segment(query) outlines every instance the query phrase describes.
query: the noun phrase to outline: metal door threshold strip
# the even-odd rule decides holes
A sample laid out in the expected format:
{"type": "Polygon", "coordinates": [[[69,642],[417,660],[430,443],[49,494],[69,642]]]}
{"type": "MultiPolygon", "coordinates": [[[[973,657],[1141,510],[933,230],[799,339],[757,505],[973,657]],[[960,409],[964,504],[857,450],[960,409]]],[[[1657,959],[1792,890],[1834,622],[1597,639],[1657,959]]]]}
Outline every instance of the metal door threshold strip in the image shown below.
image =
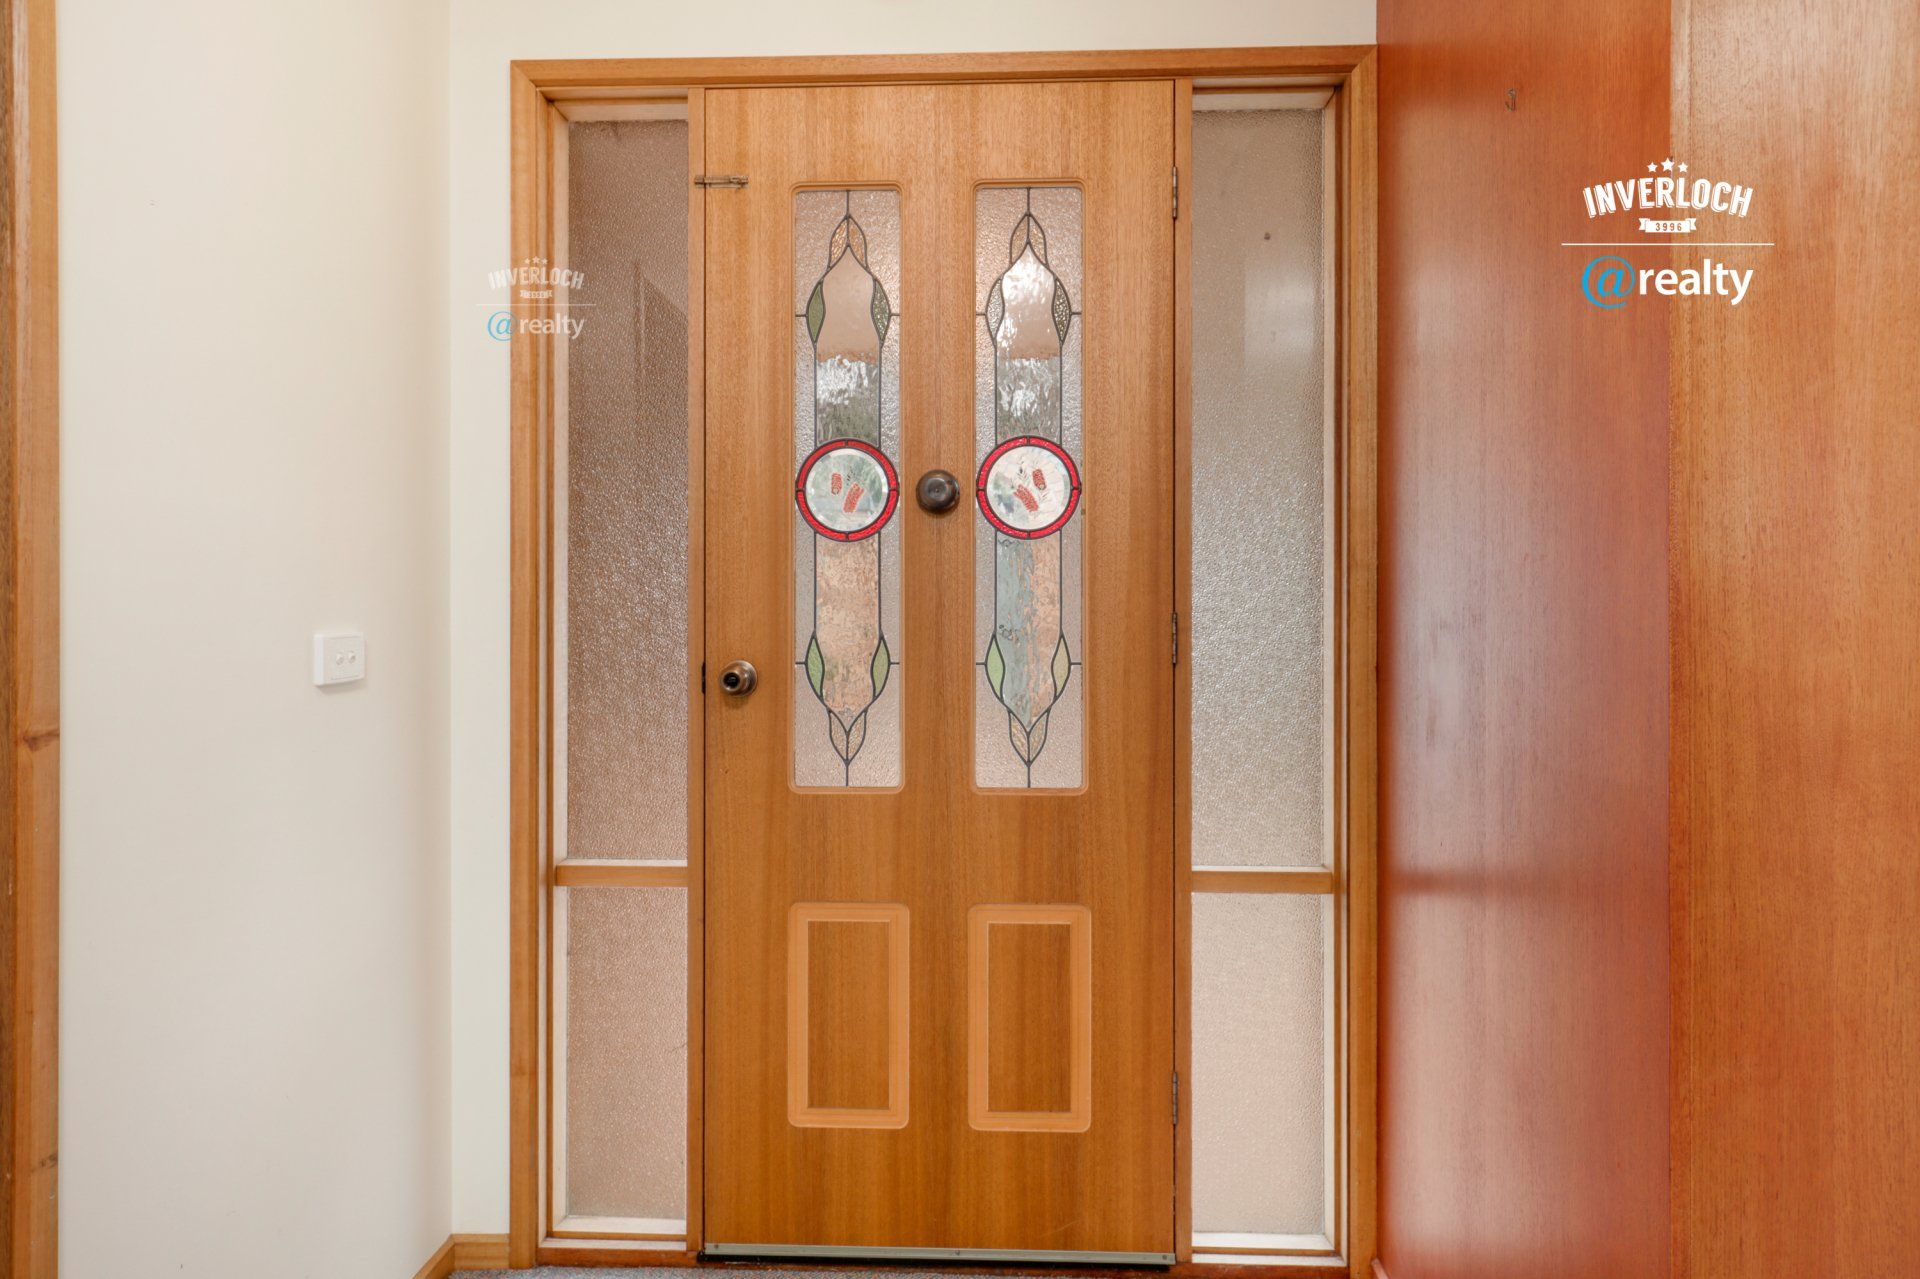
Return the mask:
{"type": "Polygon", "coordinates": [[[745,1244],[708,1243],[702,1253],[713,1257],[910,1262],[984,1262],[1022,1264],[1084,1264],[1114,1266],[1171,1266],[1176,1259],[1172,1253],[1009,1249],[843,1247],[822,1245],[745,1244]]]}

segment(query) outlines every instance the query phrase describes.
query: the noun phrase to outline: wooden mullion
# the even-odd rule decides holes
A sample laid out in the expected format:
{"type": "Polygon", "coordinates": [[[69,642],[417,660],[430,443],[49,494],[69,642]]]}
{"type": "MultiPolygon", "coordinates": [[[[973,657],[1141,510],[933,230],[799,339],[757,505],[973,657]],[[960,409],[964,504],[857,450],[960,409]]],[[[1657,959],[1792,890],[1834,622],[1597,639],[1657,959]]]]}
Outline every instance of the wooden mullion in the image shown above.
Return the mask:
{"type": "Polygon", "coordinates": [[[553,887],[560,888],[608,887],[647,888],[686,888],[689,883],[689,867],[684,863],[666,864],[635,861],[629,862],[585,860],[568,860],[555,865],[552,877],[553,887]]]}
{"type": "Polygon", "coordinates": [[[1198,893],[1229,893],[1326,895],[1334,893],[1338,886],[1338,877],[1332,869],[1325,867],[1280,868],[1196,867],[1191,872],[1191,891],[1198,893]]]}

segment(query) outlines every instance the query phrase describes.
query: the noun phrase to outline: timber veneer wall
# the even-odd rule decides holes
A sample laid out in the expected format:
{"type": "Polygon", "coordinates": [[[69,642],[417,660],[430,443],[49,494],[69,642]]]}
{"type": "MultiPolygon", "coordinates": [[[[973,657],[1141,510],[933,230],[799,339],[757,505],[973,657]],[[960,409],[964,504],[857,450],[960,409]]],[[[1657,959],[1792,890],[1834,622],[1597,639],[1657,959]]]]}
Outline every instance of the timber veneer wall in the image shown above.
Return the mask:
{"type": "Polygon", "coordinates": [[[1381,1256],[1392,1279],[1643,1279],[1666,1274],[1668,1240],[1667,337],[1655,307],[1630,316],[1601,313],[1582,299],[1576,278],[1584,257],[1561,241],[1590,239],[1579,190],[1667,154],[1667,4],[1637,0],[1574,5],[1555,0],[1384,0],[1380,7],[1381,369],[1381,1256]]]}
{"type": "Polygon", "coordinates": [[[1675,6],[1675,148],[1756,189],[1738,239],[1775,242],[1755,254],[1755,283],[1741,307],[1681,306],[1673,346],[1673,681],[1674,1279],[1865,1278],[1920,1273],[1920,643],[1920,328],[1911,320],[1920,282],[1912,238],[1920,226],[1919,8],[1908,0],[1683,0],[1675,6]]]}
{"type": "MultiPolygon", "coordinates": [[[[1920,1249],[1920,597],[1920,329],[1909,320],[1920,277],[1910,242],[1920,218],[1919,10],[1901,0],[1693,0],[1479,6],[1460,0],[1384,0],[1381,8],[1382,1260],[1392,1279],[1537,1275],[1725,1279],[1909,1274],[1920,1249]],[[1756,271],[1743,303],[1660,298],[1603,314],[1576,287],[1589,239],[1578,190],[1668,154],[1756,189],[1737,238],[1771,248],[1674,251],[1677,267],[1709,254],[1756,271]]],[[[1637,265],[1667,265],[1653,250],[1623,250],[1637,265]]]]}

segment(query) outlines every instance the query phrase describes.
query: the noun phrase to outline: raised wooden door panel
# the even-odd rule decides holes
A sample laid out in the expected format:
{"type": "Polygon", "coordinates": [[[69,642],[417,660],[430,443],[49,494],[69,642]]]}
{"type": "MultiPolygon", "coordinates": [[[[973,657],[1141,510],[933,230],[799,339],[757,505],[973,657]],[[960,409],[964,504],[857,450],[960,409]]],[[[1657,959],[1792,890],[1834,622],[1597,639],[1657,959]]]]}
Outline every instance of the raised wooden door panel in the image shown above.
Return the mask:
{"type": "Polygon", "coordinates": [[[753,662],[759,685],[747,696],[706,692],[705,1235],[709,1247],[1074,1252],[1169,1256],[1173,1253],[1172,406],[1172,84],[1165,82],[715,89],[705,95],[707,169],[749,179],[706,200],[708,660],[753,662]],[[1077,386],[1029,395],[1004,380],[1037,351],[1078,366],[1077,386]],[[942,515],[915,504],[914,481],[935,467],[960,476],[963,501],[942,515]],[[1019,575],[1021,622],[1002,626],[995,577],[1019,575]],[[975,504],[975,474],[997,449],[994,496],[975,504]],[[880,593],[872,611],[844,611],[848,591],[880,593]]]}

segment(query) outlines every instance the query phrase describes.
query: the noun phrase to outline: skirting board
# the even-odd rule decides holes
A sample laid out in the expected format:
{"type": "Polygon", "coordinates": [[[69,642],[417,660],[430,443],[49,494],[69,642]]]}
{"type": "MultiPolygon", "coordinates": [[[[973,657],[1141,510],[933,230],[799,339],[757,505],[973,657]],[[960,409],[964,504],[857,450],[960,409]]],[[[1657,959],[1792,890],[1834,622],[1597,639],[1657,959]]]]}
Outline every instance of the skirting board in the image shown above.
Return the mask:
{"type": "Polygon", "coordinates": [[[507,1270],[507,1236],[503,1234],[459,1234],[450,1236],[416,1274],[415,1279],[445,1279],[455,1271],[507,1270]]]}

